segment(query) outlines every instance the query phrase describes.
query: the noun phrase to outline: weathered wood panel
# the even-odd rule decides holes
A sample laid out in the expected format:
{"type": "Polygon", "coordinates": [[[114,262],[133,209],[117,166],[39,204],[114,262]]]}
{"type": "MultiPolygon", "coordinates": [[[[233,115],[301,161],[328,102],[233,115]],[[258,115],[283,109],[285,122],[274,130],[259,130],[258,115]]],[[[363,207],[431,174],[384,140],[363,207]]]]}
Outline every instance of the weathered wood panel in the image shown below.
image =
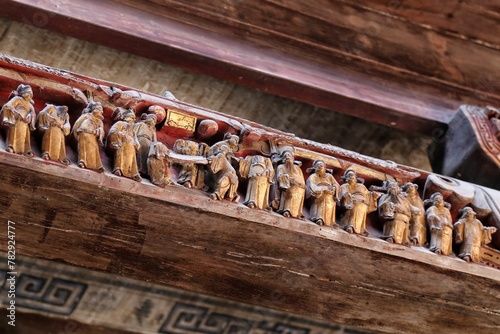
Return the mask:
{"type": "Polygon", "coordinates": [[[491,69],[496,67],[493,57],[495,50],[477,44],[473,52],[464,52],[470,45],[466,41],[397,19],[360,6],[340,1],[312,6],[305,2],[284,3],[269,1],[261,3],[258,10],[249,2],[229,2],[222,6],[205,7],[205,2],[193,7],[191,3],[179,1],[145,2],[126,0],[115,2],[101,1],[92,3],[95,12],[90,23],[86,14],[89,3],[59,1],[57,8],[46,1],[35,1],[36,7],[19,0],[11,1],[3,15],[135,53],[273,93],[399,128],[431,134],[437,129],[443,128],[460,103],[498,103],[497,87],[491,69]],[[115,12],[120,12],[121,20],[111,20],[115,12]],[[400,44],[411,39],[414,43],[400,44]],[[178,19],[190,25],[180,24],[178,19]],[[44,20],[33,20],[41,16],[44,20]]]}
{"type": "MultiPolygon", "coordinates": [[[[212,297],[115,275],[102,273],[49,261],[19,255],[16,259],[16,310],[15,328],[10,326],[4,321],[0,321],[0,330],[4,329],[3,333],[51,333],[64,334],[75,333],[106,334],[139,333],[202,334],[210,333],[271,334],[295,333],[300,334],[368,334],[368,332],[337,324],[327,323],[260,307],[212,297]]],[[[2,269],[7,262],[7,255],[0,252],[0,287],[10,288],[10,281],[4,280],[11,277],[7,270],[2,269]]],[[[0,302],[5,303],[10,301],[6,294],[0,294],[0,302]]],[[[7,320],[6,314],[6,308],[1,308],[0,315],[7,320]]]]}
{"type": "MultiPolygon", "coordinates": [[[[66,167],[41,161],[1,153],[2,175],[0,187],[5,190],[0,202],[0,219],[16,221],[16,243],[18,253],[57,261],[234,300],[375,331],[423,333],[434,331],[496,333],[500,325],[499,303],[500,275],[497,269],[466,263],[456,258],[438,256],[422,248],[411,248],[387,243],[381,240],[348,234],[340,230],[328,228],[227,202],[210,201],[204,192],[177,187],[162,189],[106,174],[99,174],[72,166],[66,167]]],[[[7,241],[2,233],[1,242],[7,241]]]]}

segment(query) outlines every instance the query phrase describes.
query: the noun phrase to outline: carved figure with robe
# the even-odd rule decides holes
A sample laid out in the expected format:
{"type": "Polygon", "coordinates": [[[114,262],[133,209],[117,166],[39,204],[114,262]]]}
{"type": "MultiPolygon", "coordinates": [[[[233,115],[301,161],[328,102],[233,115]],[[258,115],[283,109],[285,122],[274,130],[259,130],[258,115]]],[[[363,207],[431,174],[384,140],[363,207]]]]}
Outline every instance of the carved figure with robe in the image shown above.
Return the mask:
{"type": "Polygon", "coordinates": [[[40,130],[44,133],[42,141],[42,158],[46,160],[53,160],[58,161],[64,164],[69,164],[70,162],[66,156],[65,137],[69,135],[71,127],[69,122],[68,107],[64,106],[56,106],[48,103],[47,106],[39,113],[37,118],[38,128],[40,130]]]}
{"type": "Polygon", "coordinates": [[[311,200],[310,211],[310,220],[320,225],[332,226],[336,225],[335,219],[336,215],[336,203],[338,200],[340,186],[331,173],[326,168],[326,163],[322,160],[317,160],[313,162],[313,166],[306,171],[312,173],[307,180],[306,185],[306,197],[311,200]]]}
{"type": "Polygon", "coordinates": [[[418,193],[418,185],[410,182],[407,182],[403,187],[404,194],[406,198],[411,205],[410,232],[409,238],[411,243],[416,246],[424,246],[427,242],[427,229],[425,221],[425,209],[423,201],[418,193]]]}
{"type": "Polygon", "coordinates": [[[227,147],[227,155],[229,156],[233,156],[239,149],[239,137],[236,135],[232,135],[231,133],[227,132],[224,136],[223,140],[216,143],[211,146],[209,152],[208,151],[208,156],[216,155],[222,145],[227,147]]]}
{"type": "Polygon", "coordinates": [[[114,157],[113,174],[133,179],[139,183],[142,179],[139,174],[137,163],[136,154],[139,150],[140,146],[134,131],[135,115],[132,111],[128,110],[122,115],[122,120],[115,123],[111,128],[108,134],[108,139],[107,139],[109,147],[114,150],[114,157]]]}
{"type": "Polygon", "coordinates": [[[444,201],[442,194],[438,192],[431,195],[430,199],[425,200],[424,204],[431,205],[426,211],[426,221],[431,234],[430,243],[430,251],[431,251],[437,254],[448,255],[452,254],[452,246],[453,230],[452,219],[450,211],[450,204],[444,201]]]}
{"type": "Polygon", "coordinates": [[[409,226],[411,215],[411,205],[401,191],[400,187],[396,181],[388,181],[385,183],[386,189],[386,193],[381,196],[378,202],[378,213],[380,218],[384,221],[383,234],[382,239],[383,239],[390,243],[403,244],[409,244],[409,226]]]}
{"type": "Polygon", "coordinates": [[[2,114],[2,124],[7,127],[6,151],[13,153],[22,154],[29,157],[33,157],[30,141],[31,139],[31,131],[35,131],[35,124],[36,116],[34,106],[32,87],[28,85],[20,84],[15,91],[12,91],[10,100],[3,106],[0,113],[2,114]]]}
{"type": "Polygon", "coordinates": [[[281,153],[281,159],[282,163],[277,168],[276,178],[279,194],[279,206],[277,212],[286,217],[303,218],[303,214],[302,213],[305,195],[305,180],[301,168],[295,163],[293,151],[289,150],[286,150],[281,153]]]}
{"type": "Polygon", "coordinates": [[[156,127],[157,118],[155,114],[144,114],[144,119],[136,123],[134,127],[134,131],[140,146],[137,155],[137,162],[139,173],[143,175],[148,175],[148,168],[147,161],[150,150],[150,144],[157,141],[156,127]]]}
{"type": "Polygon", "coordinates": [[[214,155],[208,157],[208,170],[211,174],[213,178],[214,189],[210,196],[211,199],[216,200],[222,200],[225,198],[235,202],[239,201],[239,195],[237,195],[237,190],[239,182],[238,177],[227,156],[228,156],[229,146],[223,145],[218,148],[214,155]]]}
{"type": "Polygon", "coordinates": [[[340,222],[345,231],[349,233],[368,235],[366,228],[366,218],[368,213],[376,210],[377,199],[380,197],[380,193],[368,190],[364,184],[364,179],[358,178],[356,172],[352,169],[347,169],[342,178],[345,183],[341,185],[339,197],[340,208],[342,208],[343,212],[340,222]]]}
{"type": "Polygon", "coordinates": [[[103,146],[104,132],[103,121],[103,109],[100,102],[91,101],[83,111],[81,116],[78,118],[73,127],[73,134],[78,142],[78,161],[77,165],[81,168],[85,168],[102,172],[104,172],[104,168],[100,157],[99,146],[103,146]]]}
{"type": "Polygon", "coordinates": [[[466,207],[460,210],[461,217],[454,225],[454,242],[459,245],[459,252],[458,256],[468,262],[481,262],[481,245],[490,243],[492,239],[492,234],[498,230],[494,227],[486,227],[476,218],[476,214],[473,209],[469,207],[466,207]]]}
{"type": "Polygon", "coordinates": [[[270,185],[273,183],[275,172],[270,158],[259,155],[252,156],[247,156],[239,161],[239,172],[242,177],[248,179],[248,184],[244,204],[251,208],[266,209],[270,209],[269,204],[269,195],[270,185]]]}
{"type": "Polygon", "coordinates": [[[163,187],[172,184],[170,169],[170,163],[168,159],[170,150],[163,143],[155,141],[151,143],[148,155],[147,161],[148,173],[151,183],[158,186],[163,187]]]}
{"type": "MultiPolygon", "coordinates": [[[[204,187],[205,183],[204,184],[205,169],[201,166],[195,163],[187,162],[180,162],[181,169],[179,171],[177,183],[189,188],[193,187],[200,188],[204,187]]],[[[209,148],[207,144],[203,143],[198,143],[193,141],[182,139],[177,139],[172,147],[174,152],[182,155],[197,156],[206,156],[209,148]]]]}

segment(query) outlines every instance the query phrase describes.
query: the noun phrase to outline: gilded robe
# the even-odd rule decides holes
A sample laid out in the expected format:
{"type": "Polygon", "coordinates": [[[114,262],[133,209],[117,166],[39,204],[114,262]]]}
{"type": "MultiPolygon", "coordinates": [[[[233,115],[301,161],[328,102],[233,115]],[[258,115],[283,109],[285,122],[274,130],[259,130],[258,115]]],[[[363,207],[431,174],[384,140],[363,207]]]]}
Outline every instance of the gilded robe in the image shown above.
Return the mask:
{"type": "Polygon", "coordinates": [[[314,173],[307,179],[306,186],[306,197],[311,199],[310,214],[310,220],[314,222],[318,222],[322,221],[325,226],[332,226],[335,224],[336,204],[336,199],[338,198],[340,186],[332,175],[327,173],[322,177],[315,173],[314,173]]]}
{"type": "Polygon", "coordinates": [[[82,167],[94,170],[105,171],[100,156],[99,147],[102,143],[104,136],[103,121],[89,113],[86,113],[81,115],[79,119],[75,123],[73,130],[74,135],[78,142],[78,164],[82,167]]]}
{"type": "Polygon", "coordinates": [[[278,213],[284,214],[284,215],[288,214],[292,217],[303,217],[302,212],[305,194],[305,183],[303,173],[299,166],[298,166],[293,163],[290,164],[286,163],[278,166],[277,171],[277,176],[278,188],[280,192],[278,213]]]}
{"type": "Polygon", "coordinates": [[[397,192],[391,193],[391,192],[381,196],[379,200],[379,215],[384,221],[383,234],[382,238],[386,240],[391,238],[395,244],[403,244],[409,242],[409,224],[411,216],[411,208],[409,203],[401,193],[397,192]]]}
{"type": "Polygon", "coordinates": [[[15,96],[2,107],[3,119],[2,123],[8,127],[6,145],[8,149],[12,149],[13,153],[32,155],[30,141],[31,137],[31,133],[35,128],[35,121],[36,117],[34,108],[31,101],[19,96],[15,96]]]}
{"type": "Polygon", "coordinates": [[[154,126],[152,127],[142,121],[135,124],[134,129],[138,141],[140,146],[137,155],[137,163],[138,169],[141,174],[146,175],[148,171],[147,161],[150,149],[151,142],[156,142],[157,140],[156,130],[154,126]]]}
{"type": "Polygon", "coordinates": [[[267,209],[269,206],[269,189],[275,174],[271,159],[258,155],[253,156],[248,156],[240,161],[240,169],[239,167],[240,175],[244,178],[248,178],[248,185],[244,203],[245,205],[255,207],[261,209],[267,209]]]}
{"type": "Polygon", "coordinates": [[[58,113],[57,107],[53,105],[49,105],[41,111],[38,116],[38,126],[44,133],[42,141],[42,157],[46,156],[51,160],[56,160],[65,163],[69,163],[66,157],[65,137],[70,133],[69,115],[65,112],[62,114],[58,113]]]}
{"type": "Polygon", "coordinates": [[[449,209],[444,206],[440,208],[433,205],[426,210],[426,219],[431,233],[430,250],[439,254],[448,255],[452,254],[452,246],[453,228],[451,215],[449,209]]]}
{"type": "Polygon", "coordinates": [[[455,242],[460,245],[459,248],[459,252],[458,256],[461,258],[465,258],[469,257],[472,262],[481,262],[481,245],[484,244],[490,243],[492,239],[492,235],[496,230],[489,227],[484,227],[480,221],[474,217],[463,217],[454,224],[455,238],[455,242]]]}
{"type": "Polygon", "coordinates": [[[108,143],[113,150],[115,148],[113,173],[121,172],[122,175],[129,178],[138,178],[139,176],[136,154],[139,149],[139,143],[134,132],[134,123],[123,121],[117,121],[111,128],[108,135],[108,143]]]}

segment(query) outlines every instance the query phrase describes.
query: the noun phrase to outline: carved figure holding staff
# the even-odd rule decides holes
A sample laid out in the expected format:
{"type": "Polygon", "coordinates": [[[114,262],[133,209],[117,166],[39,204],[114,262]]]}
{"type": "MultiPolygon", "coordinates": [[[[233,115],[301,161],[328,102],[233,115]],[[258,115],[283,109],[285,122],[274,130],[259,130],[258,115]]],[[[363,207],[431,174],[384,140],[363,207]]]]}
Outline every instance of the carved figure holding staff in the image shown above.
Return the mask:
{"type": "Polygon", "coordinates": [[[28,85],[20,84],[16,90],[12,92],[11,96],[14,96],[1,108],[2,120],[2,124],[7,127],[6,151],[13,153],[22,154],[29,157],[33,157],[33,154],[30,143],[31,137],[31,131],[35,131],[35,125],[36,115],[35,113],[32,88],[28,85]]]}

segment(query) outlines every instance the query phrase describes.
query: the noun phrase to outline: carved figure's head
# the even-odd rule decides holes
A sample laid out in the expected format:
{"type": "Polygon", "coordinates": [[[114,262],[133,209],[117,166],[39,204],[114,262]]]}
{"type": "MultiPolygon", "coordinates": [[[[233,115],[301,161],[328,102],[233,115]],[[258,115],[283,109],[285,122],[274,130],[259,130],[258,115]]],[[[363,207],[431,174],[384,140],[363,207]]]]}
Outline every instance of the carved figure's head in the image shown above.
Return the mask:
{"type": "Polygon", "coordinates": [[[444,199],[442,194],[438,192],[437,192],[433,194],[432,194],[430,198],[432,202],[433,205],[437,207],[444,207],[445,204],[444,199]]]}
{"type": "Polygon", "coordinates": [[[407,193],[412,195],[417,193],[418,189],[418,185],[410,182],[407,182],[403,187],[403,191],[405,191],[407,193]]]}
{"type": "Polygon", "coordinates": [[[18,95],[26,99],[31,99],[33,96],[33,92],[31,86],[22,84],[20,84],[16,90],[18,95]]]}

